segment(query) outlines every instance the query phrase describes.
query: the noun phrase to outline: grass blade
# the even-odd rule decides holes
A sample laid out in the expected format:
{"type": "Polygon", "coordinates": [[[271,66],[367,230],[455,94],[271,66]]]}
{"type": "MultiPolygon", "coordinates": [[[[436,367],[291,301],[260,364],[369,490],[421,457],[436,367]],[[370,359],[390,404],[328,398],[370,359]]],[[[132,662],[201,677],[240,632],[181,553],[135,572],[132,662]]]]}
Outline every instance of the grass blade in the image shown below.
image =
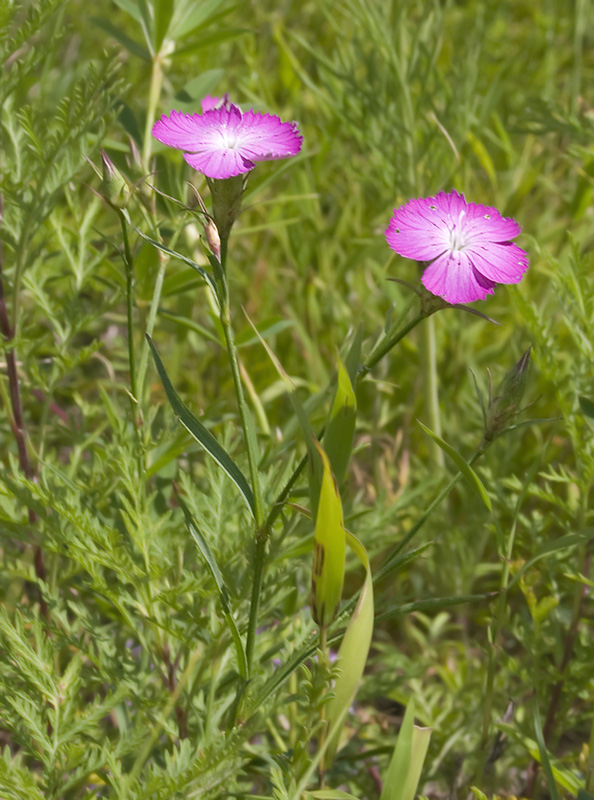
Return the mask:
{"type": "Polygon", "coordinates": [[[417,421],[422,429],[454,462],[469,484],[482,500],[489,511],[493,510],[490,498],[483,484],[476,473],[463,457],[452,447],[439,436],[418,420],[417,421]]]}

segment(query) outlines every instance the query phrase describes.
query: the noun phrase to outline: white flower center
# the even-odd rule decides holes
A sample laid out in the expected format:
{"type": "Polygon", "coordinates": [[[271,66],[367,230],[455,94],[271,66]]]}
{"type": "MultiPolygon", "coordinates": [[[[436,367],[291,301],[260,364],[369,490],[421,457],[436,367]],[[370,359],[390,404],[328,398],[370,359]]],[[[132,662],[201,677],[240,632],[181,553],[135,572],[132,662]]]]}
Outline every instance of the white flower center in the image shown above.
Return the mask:
{"type": "Polygon", "coordinates": [[[223,135],[223,145],[224,147],[232,150],[237,149],[240,144],[239,137],[236,131],[225,131],[223,135]]]}
{"type": "Polygon", "coordinates": [[[469,244],[468,239],[463,230],[463,219],[465,215],[465,211],[461,211],[457,220],[450,231],[450,249],[453,251],[464,251],[469,244]]]}

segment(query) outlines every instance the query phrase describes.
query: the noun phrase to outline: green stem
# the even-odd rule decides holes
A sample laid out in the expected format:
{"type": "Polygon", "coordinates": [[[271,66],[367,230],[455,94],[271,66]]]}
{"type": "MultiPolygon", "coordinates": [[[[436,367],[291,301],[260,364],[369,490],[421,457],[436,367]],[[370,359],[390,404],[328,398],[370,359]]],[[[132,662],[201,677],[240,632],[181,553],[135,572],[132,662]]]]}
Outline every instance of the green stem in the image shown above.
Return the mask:
{"type": "MultiPolygon", "coordinates": [[[[128,341],[128,352],[131,394],[133,399],[133,405],[139,403],[139,399],[137,393],[137,383],[135,349],[134,343],[133,310],[133,260],[130,247],[126,221],[124,215],[119,211],[118,215],[120,219],[124,248],[124,262],[126,274],[126,293],[127,315],[128,341]]],[[[137,409],[134,409],[135,416],[137,409]]]]}
{"type": "MultiPolygon", "coordinates": [[[[441,422],[439,404],[437,373],[434,318],[428,318],[425,325],[419,331],[419,347],[423,386],[424,411],[427,416],[429,427],[441,438],[441,422]]],[[[432,458],[435,464],[440,468],[444,466],[444,454],[438,444],[432,440],[430,446],[432,458]]]]}
{"type": "Polygon", "coordinates": [[[589,745],[589,750],[586,771],[586,791],[591,794],[594,794],[594,710],[593,708],[592,720],[592,724],[589,745]]]}
{"type": "Polygon", "coordinates": [[[253,566],[251,601],[246,640],[246,658],[248,673],[248,678],[251,674],[255,648],[255,643],[260,601],[266,545],[268,537],[267,530],[270,529],[263,528],[256,537],[253,566]]]}
{"type": "Polygon", "coordinates": [[[148,172],[150,168],[149,165],[152,149],[152,128],[155,120],[156,112],[160,97],[163,79],[162,64],[162,57],[160,53],[156,53],[153,58],[149,94],[149,99],[145,127],[142,158],[144,168],[148,172]]]}
{"type": "Polygon", "coordinates": [[[221,306],[221,312],[220,319],[224,332],[238,406],[246,444],[250,474],[254,496],[254,512],[256,527],[260,531],[264,521],[264,513],[258,466],[258,455],[253,424],[243,391],[238,360],[234,340],[234,334],[231,322],[228,297],[224,297],[221,306]]]}
{"type": "MultiPolygon", "coordinates": [[[[159,269],[156,280],[146,325],[146,333],[152,337],[161,296],[165,272],[169,258],[166,254],[159,251],[159,269]]],[[[149,351],[149,347],[145,337],[145,341],[142,349],[139,363],[137,383],[137,397],[140,410],[142,407],[142,399],[144,392],[144,385],[148,363],[149,351]]]]}
{"type": "Polygon", "coordinates": [[[424,319],[428,316],[427,313],[420,313],[405,326],[395,331],[389,331],[373,349],[359,370],[357,377],[358,384],[378,362],[398,343],[413,329],[424,319]]]}
{"type": "Polygon", "coordinates": [[[500,587],[500,592],[495,611],[494,625],[492,631],[487,670],[487,678],[485,692],[485,698],[483,706],[483,720],[481,742],[480,748],[483,754],[483,758],[487,758],[485,750],[490,732],[491,712],[493,701],[493,695],[496,659],[496,649],[499,641],[504,620],[511,560],[515,538],[517,520],[516,516],[511,528],[503,561],[503,569],[500,587]]]}
{"type": "Polygon", "coordinates": [[[247,452],[251,482],[254,495],[255,541],[251,599],[246,642],[246,656],[248,676],[251,675],[254,655],[256,634],[262,586],[266,545],[270,529],[266,524],[258,463],[258,457],[256,435],[249,409],[245,400],[241,378],[231,319],[228,285],[226,274],[226,265],[228,245],[228,237],[221,237],[220,271],[217,277],[219,289],[220,321],[223,328],[236,396],[247,452]]]}

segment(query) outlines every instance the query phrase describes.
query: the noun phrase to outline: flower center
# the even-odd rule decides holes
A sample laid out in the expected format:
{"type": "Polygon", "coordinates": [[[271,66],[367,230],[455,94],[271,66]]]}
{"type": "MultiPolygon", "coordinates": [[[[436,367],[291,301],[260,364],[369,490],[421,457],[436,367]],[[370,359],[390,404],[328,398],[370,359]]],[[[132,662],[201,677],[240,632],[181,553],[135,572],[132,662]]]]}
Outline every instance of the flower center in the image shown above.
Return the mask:
{"type": "Polygon", "coordinates": [[[457,220],[450,231],[450,249],[453,251],[461,251],[465,250],[469,243],[463,229],[463,217],[465,216],[465,212],[461,211],[457,220]]]}
{"type": "Polygon", "coordinates": [[[233,150],[238,148],[239,144],[239,138],[236,132],[226,131],[223,136],[223,143],[224,147],[228,148],[233,150]]]}

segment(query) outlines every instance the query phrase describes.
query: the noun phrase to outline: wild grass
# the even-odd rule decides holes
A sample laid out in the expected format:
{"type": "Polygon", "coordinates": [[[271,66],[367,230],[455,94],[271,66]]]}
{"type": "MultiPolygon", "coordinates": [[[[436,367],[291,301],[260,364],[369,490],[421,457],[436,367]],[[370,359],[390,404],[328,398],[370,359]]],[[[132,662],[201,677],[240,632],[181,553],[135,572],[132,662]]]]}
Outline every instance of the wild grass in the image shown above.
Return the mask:
{"type": "MultiPolygon", "coordinates": [[[[413,0],[130,2],[0,2],[1,375],[0,614],[0,788],[4,799],[84,799],[379,797],[406,708],[413,700],[418,724],[433,729],[418,791],[431,800],[491,796],[589,799],[594,793],[594,700],[592,628],[593,330],[594,10],[589,0],[466,4],[413,0]],[[416,297],[393,277],[417,285],[418,265],[392,254],[383,238],[392,210],[407,199],[453,188],[520,221],[532,265],[522,283],[473,305],[492,321],[444,308],[405,337],[357,386],[357,427],[342,498],[345,524],[369,552],[375,583],[375,627],[366,669],[334,762],[319,779],[324,720],[337,671],[323,658],[309,607],[314,525],[305,469],[282,507],[273,506],[308,448],[284,382],[247,321],[252,320],[291,377],[311,428],[321,430],[333,400],[339,351],[344,360],[360,336],[363,358],[416,297]],[[144,337],[149,332],[175,391],[244,473],[251,474],[216,304],[196,269],[147,242],[147,237],[209,270],[192,184],[208,202],[206,180],[146,133],[161,112],[199,110],[203,95],[227,93],[238,103],[297,120],[306,144],[297,158],[258,165],[250,178],[229,246],[229,291],[246,400],[255,423],[264,505],[274,512],[254,617],[254,568],[258,546],[246,505],[233,483],[175,417],[144,337]],[[420,419],[469,461],[484,438],[480,401],[532,347],[522,414],[473,464],[491,499],[491,512],[456,469],[419,427],[420,419]],[[126,178],[127,210],[101,179],[100,146],[126,178]],[[242,673],[242,647],[251,637],[253,660],[242,673]]],[[[328,635],[335,650],[366,574],[355,557],[348,556],[342,613],[328,635]]]]}

